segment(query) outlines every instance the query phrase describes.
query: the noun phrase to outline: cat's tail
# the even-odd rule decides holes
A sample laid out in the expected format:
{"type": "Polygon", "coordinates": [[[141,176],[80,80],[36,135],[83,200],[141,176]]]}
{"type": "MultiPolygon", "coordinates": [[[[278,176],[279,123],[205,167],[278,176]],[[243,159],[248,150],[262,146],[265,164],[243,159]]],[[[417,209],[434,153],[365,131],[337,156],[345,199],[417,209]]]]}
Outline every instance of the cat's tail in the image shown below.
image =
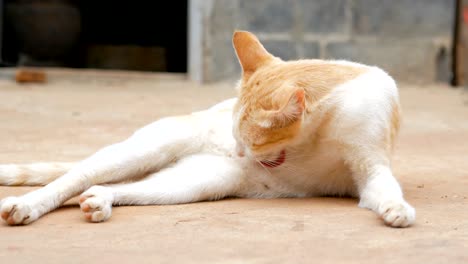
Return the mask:
{"type": "Polygon", "coordinates": [[[64,174],[70,170],[76,163],[58,162],[53,162],[51,163],[41,163],[19,164],[0,164],[0,185],[17,186],[38,186],[45,185],[51,182],[64,174]]]}

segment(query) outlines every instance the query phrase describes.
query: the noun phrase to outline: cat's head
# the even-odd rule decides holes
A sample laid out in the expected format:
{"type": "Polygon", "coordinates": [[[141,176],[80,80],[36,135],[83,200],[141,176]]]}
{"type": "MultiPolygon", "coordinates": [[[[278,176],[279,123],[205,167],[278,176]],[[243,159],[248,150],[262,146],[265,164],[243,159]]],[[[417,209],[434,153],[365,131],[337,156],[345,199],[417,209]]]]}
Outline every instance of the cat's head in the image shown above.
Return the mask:
{"type": "Polygon", "coordinates": [[[233,45],[242,69],[242,77],[238,86],[238,101],[234,109],[233,116],[234,123],[233,128],[233,133],[238,145],[238,154],[252,156],[258,160],[272,160],[281,159],[285,148],[291,145],[299,136],[305,108],[305,97],[304,90],[296,85],[294,78],[294,73],[289,72],[287,63],[269,53],[252,33],[243,31],[236,31],[233,36],[233,45]]]}

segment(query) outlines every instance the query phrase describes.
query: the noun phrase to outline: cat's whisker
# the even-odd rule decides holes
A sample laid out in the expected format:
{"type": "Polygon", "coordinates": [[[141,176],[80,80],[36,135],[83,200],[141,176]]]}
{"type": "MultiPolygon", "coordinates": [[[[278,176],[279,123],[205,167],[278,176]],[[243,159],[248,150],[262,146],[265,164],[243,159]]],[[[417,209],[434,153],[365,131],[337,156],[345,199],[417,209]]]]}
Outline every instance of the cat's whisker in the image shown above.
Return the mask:
{"type": "Polygon", "coordinates": [[[264,163],[265,164],[274,167],[275,167],[279,165],[281,166],[277,168],[283,169],[294,174],[297,174],[298,172],[297,168],[288,164],[284,163],[280,163],[276,161],[268,160],[264,160],[260,161],[260,160],[256,158],[256,161],[270,174],[269,168],[265,167],[264,163]]]}
{"type": "Polygon", "coordinates": [[[272,175],[270,171],[269,172],[268,168],[265,167],[261,162],[261,161],[256,158],[254,159],[258,162],[256,163],[259,163],[264,170],[271,176],[272,175]]]}
{"type": "Polygon", "coordinates": [[[288,156],[287,155],[286,160],[290,161],[294,160],[298,160],[305,159],[313,157],[313,155],[304,155],[300,156],[288,156]]]}
{"type": "Polygon", "coordinates": [[[280,168],[283,169],[284,169],[295,174],[299,172],[298,171],[295,165],[294,167],[292,166],[290,166],[286,164],[282,164],[280,168]]]}

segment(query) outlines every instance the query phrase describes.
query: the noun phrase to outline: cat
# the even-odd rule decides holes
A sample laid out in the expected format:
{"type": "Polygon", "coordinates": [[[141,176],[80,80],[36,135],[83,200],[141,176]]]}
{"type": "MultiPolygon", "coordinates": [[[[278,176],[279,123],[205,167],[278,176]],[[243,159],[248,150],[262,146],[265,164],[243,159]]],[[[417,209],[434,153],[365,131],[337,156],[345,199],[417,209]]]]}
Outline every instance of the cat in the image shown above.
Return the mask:
{"type": "Polygon", "coordinates": [[[163,118],[138,130],[126,140],[106,147],[79,163],[38,163],[18,165],[12,164],[0,165],[0,185],[47,185],[22,196],[3,198],[0,209],[1,217],[10,225],[30,224],[71,198],[80,194],[79,202],[85,218],[92,222],[101,222],[110,218],[113,205],[142,205],[175,204],[221,199],[227,197],[256,198],[331,196],[351,196],[359,198],[359,206],[374,211],[390,227],[407,227],[415,222],[415,209],[405,201],[399,184],[392,174],[390,158],[399,128],[400,118],[399,96],[396,84],[388,74],[379,68],[347,61],[308,59],[285,61],[269,53],[255,35],[247,31],[234,31],[232,41],[242,72],[238,86],[238,97],[224,101],[206,110],[187,115],[163,118]]]}

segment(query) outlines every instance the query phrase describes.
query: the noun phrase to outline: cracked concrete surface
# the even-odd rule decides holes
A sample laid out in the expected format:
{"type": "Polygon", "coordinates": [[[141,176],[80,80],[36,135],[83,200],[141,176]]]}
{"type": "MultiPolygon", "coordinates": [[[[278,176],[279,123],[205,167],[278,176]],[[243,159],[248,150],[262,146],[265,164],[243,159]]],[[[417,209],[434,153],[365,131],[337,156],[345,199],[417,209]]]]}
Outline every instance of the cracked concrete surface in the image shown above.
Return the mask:
{"type": "MultiPolygon", "coordinates": [[[[78,207],[76,199],[28,226],[11,227],[0,223],[0,263],[7,263],[176,263],[427,263],[468,263],[468,92],[441,85],[427,87],[400,85],[404,119],[394,159],[394,173],[403,186],[406,198],[417,210],[417,225],[407,229],[394,229],[386,227],[372,212],[357,207],[357,200],[334,198],[252,200],[237,199],[170,206],[120,207],[114,208],[112,217],[108,222],[97,224],[86,223],[78,207]]],[[[49,69],[49,84],[16,85],[11,79],[12,70],[5,69],[0,72],[0,163],[44,161],[74,161],[84,158],[102,147],[128,137],[134,130],[163,116],[181,114],[206,108],[220,100],[235,95],[231,82],[200,86],[185,80],[183,75],[49,69]]],[[[0,187],[0,198],[26,193],[35,187],[0,187]]]]}

